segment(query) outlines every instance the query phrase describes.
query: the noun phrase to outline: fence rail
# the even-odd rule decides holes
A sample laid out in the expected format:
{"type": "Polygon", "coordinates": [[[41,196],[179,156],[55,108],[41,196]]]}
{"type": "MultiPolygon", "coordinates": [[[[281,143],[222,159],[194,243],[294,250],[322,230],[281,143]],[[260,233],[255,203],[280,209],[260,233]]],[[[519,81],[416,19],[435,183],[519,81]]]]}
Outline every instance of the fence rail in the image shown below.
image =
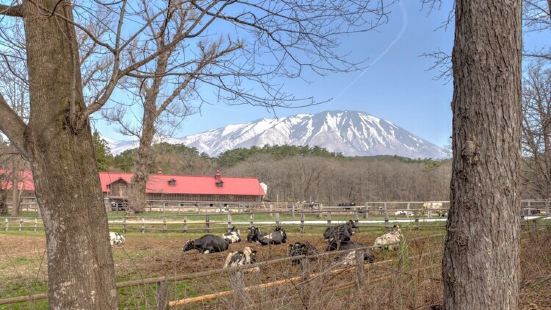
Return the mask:
{"type": "MultiPolygon", "coordinates": [[[[343,208],[334,209],[296,211],[291,210],[281,211],[257,211],[246,213],[234,213],[230,212],[217,214],[207,213],[186,213],[164,214],[157,217],[146,214],[142,216],[126,214],[122,217],[109,219],[110,229],[126,232],[130,231],[147,232],[206,232],[223,231],[232,226],[271,226],[275,225],[298,226],[301,233],[305,232],[305,227],[327,227],[351,219],[355,221],[359,226],[368,228],[371,226],[377,229],[381,224],[387,227],[395,223],[409,223],[417,225],[418,229],[422,226],[439,225],[446,221],[447,208],[412,208],[409,202],[406,209],[397,209],[387,205],[380,208],[370,209],[357,209],[343,210],[343,208]]],[[[0,231],[35,231],[43,230],[43,224],[41,219],[37,217],[5,217],[0,219],[0,231]]],[[[550,203],[543,204],[540,200],[537,205],[533,201],[526,204],[522,211],[521,216],[525,219],[541,218],[551,220],[550,203]]]]}

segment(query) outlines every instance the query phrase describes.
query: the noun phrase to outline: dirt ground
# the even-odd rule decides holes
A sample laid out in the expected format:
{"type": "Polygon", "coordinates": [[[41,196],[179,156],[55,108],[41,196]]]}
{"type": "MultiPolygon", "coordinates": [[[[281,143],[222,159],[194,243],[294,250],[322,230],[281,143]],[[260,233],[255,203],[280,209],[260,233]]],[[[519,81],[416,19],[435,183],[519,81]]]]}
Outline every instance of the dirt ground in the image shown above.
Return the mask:
{"type": "MultiPolygon", "coordinates": [[[[426,231],[404,230],[408,247],[396,252],[384,251],[375,253],[377,263],[394,258],[395,262],[375,266],[367,272],[368,281],[395,273],[401,256],[403,274],[377,285],[377,290],[384,290],[383,298],[354,300],[349,307],[359,309],[369,305],[375,309],[402,309],[438,303],[440,296],[440,267],[419,271],[418,269],[441,263],[441,254],[422,255],[441,251],[443,237],[419,238],[425,236],[433,236],[443,231],[426,231]],[[393,294],[399,286],[402,292],[400,296],[393,294]],[[421,288],[425,289],[423,294],[419,294],[421,288]],[[404,262],[404,257],[411,258],[404,262]],[[396,304],[395,300],[403,301],[396,304]]],[[[201,254],[194,251],[183,253],[182,247],[186,240],[197,238],[203,234],[160,233],[152,234],[130,233],[125,235],[126,245],[113,248],[117,281],[184,274],[222,268],[228,252],[207,254],[201,254]]],[[[0,296],[9,297],[45,291],[47,269],[44,252],[45,246],[44,236],[36,233],[13,234],[0,234],[0,296]]],[[[551,230],[536,234],[525,234],[523,238],[523,256],[522,304],[525,309],[551,309],[551,294],[546,295],[551,289],[551,230]]],[[[206,294],[235,288],[228,273],[215,276],[183,281],[171,286],[170,298],[175,299],[206,294]]],[[[300,268],[285,263],[263,267],[260,273],[246,273],[243,280],[246,286],[284,279],[300,274],[300,268]]],[[[123,309],[143,308],[147,309],[154,304],[154,287],[129,289],[119,291],[123,309]]],[[[288,245],[261,246],[242,242],[230,245],[230,251],[237,251],[248,245],[257,251],[257,261],[261,262],[287,256],[288,245]]],[[[293,287],[272,293],[272,297],[279,296],[282,302],[267,304],[265,298],[250,293],[240,301],[252,304],[265,300],[262,309],[283,308],[284,303],[290,303],[293,287]]],[[[318,293],[322,284],[337,286],[355,279],[353,273],[347,272],[326,278],[320,277],[318,283],[311,281],[309,288],[314,296],[318,293]]],[[[325,243],[320,232],[311,234],[289,233],[287,245],[296,241],[307,241],[314,245],[320,252],[324,251],[325,243]]],[[[238,305],[240,298],[221,299],[216,303],[208,303],[196,305],[200,309],[222,309],[238,305]]],[[[370,246],[380,232],[363,232],[354,235],[353,241],[370,246]]],[[[327,270],[334,264],[334,259],[328,256],[325,260],[312,262],[311,272],[327,270]]],[[[326,296],[325,304],[330,310],[335,302],[346,302],[348,295],[335,293],[326,296]]],[[[322,301],[312,298],[307,301],[311,306],[322,301]]]]}

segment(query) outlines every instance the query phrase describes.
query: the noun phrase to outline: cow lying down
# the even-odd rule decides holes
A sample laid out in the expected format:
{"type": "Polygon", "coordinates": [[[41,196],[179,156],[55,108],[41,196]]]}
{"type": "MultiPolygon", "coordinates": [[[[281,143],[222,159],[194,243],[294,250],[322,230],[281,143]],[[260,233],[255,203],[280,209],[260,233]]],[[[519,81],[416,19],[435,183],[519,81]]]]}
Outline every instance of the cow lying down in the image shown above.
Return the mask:
{"type": "Polygon", "coordinates": [[[223,234],[222,237],[223,238],[227,240],[231,243],[236,243],[241,241],[240,235],[240,231],[233,226],[228,231],[228,232],[223,234]]]}
{"type": "MultiPolygon", "coordinates": [[[[298,242],[289,245],[289,250],[288,255],[289,257],[302,256],[302,255],[309,256],[318,254],[318,252],[316,248],[308,242],[306,240],[304,243],[298,242]]],[[[300,259],[294,259],[291,261],[293,265],[296,265],[300,263],[300,259]]]]}
{"type": "Polygon", "coordinates": [[[184,253],[185,252],[196,249],[198,252],[206,254],[216,252],[222,252],[227,250],[229,246],[230,242],[228,240],[218,236],[207,234],[195,240],[191,240],[186,242],[183,248],[184,253]]]}
{"type": "MultiPolygon", "coordinates": [[[[242,266],[250,264],[256,264],[256,251],[251,249],[250,247],[245,247],[242,251],[238,251],[229,253],[225,260],[224,269],[234,267],[242,266]]],[[[247,269],[244,271],[255,272],[259,272],[260,270],[258,266],[253,268],[247,269]]]]}
{"type": "Polygon", "coordinates": [[[403,236],[400,229],[397,225],[394,225],[392,231],[381,236],[376,238],[376,239],[373,246],[382,249],[397,250],[400,246],[400,242],[403,238],[403,236]]]}
{"type": "MultiPolygon", "coordinates": [[[[367,246],[362,244],[361,244],[350,241],[347,242],[337,243],[338,242],[328,243],[327,251],[345,250],[349,250],[359,248],[363,248],[367,246]]],[[[345,265],[356,265],[356,251],[351,251],[338,256],[335,259],[341,261],[345,265]]],[[[372,252],[368,249],[363,249],[364,254],[363,260],[369,263],[374,263],[375,257],[372,252]]]]}
{"type": "Polygon", "coordinates": [[[122,245],[125,243],[125,239],[123,235],[117,232],[109,232],[110,242],[111,246],[117,245],[118,246],[122,245]]]}
{"type": "Polygon", "coordinates": [[[350,220],[344,224],[326,228],[323,235],[325,241],[340,240],[341,242],[345,242],[350,240],[353,234],[353,229],[358,228],[354,221],[350,220]]]}
{"type": "Polygon", "coordinates": [[[258,242],[262,245],[275,244],[279,244],[286,243],[287,237],[285,230],[281,226],[276,226],[272,232],[268,234],[260,231],[260,229],[254,226],[250,226],[248,230],[248,234],[247,239],[248,242],[258,242]]]}

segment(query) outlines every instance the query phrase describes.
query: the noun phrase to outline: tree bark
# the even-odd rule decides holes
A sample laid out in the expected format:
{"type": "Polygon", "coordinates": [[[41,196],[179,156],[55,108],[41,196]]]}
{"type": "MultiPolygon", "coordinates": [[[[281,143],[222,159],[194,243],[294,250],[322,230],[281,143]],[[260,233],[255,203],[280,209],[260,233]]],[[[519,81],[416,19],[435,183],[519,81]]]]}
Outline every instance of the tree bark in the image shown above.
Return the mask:
{"type": "Polygon", "coordinates": [[[139,146],[135,158],[133,175],[131,183],[131,189],[129,199],[129,206],[132,211],[136,213],[142,212],[145,210],[146,202],[146,187],[149,174],[149,166],[151,159],[151,147],[153,139],[153,131],[147,130],[150,131],[146,134],[144,125],[144,131],[141,136],[139,146]]]}
{"type": "Polygon", "coordinates": [[[89,123],[86,121],[84,128],[74,127],[76,115],[85,109],[82,91],[77,42],[73,23],[72,8],[68,1],[48,0],[25,2],[24,18],[31,107],[29,123],[25,132],[26,145],[34,178],[37,199],[45,227],[48,263],[48,288],[49,306],[53,309],[117,309],[117,301],[114,277],[114,267],[108,235],[107,219],[98,174],[89,123]]]}
{"type": "Polygon", "coordinates": [[[443,262],[444,296],[445,309],[518,309],[519,283],[520,197],[519,184],[521,121],[521,0],[487,0],[483,1],[457,0],[455,9],[456,23],[453,55],[454,95],[452,103],[453,117],[453,168],[451,186],[450,206],[443,262]]]}
{"type": "Polygon", "coordinates": [[[131,194],[129,198],[129,204],[132,211],[137,212],[141,212],[145,209],[146,201],[146,186],[149,175],[149,166],[151,163],[152,157],[151,150],[155,132],[155,115],[156,109],[155,102],[156,98],[151,102],[147,95],[146,96],[144,107],[142,129],[139,145],[134,162],[133,170],[134,174],[132,178],[131,187],[131,194]]]}

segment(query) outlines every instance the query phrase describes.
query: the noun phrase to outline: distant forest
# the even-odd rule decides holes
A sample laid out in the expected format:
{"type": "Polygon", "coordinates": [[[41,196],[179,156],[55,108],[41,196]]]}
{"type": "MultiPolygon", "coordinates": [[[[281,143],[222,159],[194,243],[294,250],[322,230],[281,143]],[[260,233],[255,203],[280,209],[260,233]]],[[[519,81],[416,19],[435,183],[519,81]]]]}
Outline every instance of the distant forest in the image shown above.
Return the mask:
{"type": "MultiPolygon", "coordinates": [[[[451,160],[415,160],[396,156],[346,157],[339,153],[333,153],[319,147],[297,146],[269,146],[230,150],[223,153],[216,157],[210,157],[186,146],[161,143],[153,146],[155,159],[148,169],[150,173],[201,175],[213,174],[216,169],[221,169],[222,175],[233,176],[254,176],[268,185],[268,199],[275,201],[314,201],[330,204],[342,202],[362,203],[366,201],[415,200],[448,200],[451,160]]],[[[95,135],[96,157],[101,171],[132,171],[134,149],[127,150],[116,156],[110,154],[107,144],[99,135],[95,135]]]]}

